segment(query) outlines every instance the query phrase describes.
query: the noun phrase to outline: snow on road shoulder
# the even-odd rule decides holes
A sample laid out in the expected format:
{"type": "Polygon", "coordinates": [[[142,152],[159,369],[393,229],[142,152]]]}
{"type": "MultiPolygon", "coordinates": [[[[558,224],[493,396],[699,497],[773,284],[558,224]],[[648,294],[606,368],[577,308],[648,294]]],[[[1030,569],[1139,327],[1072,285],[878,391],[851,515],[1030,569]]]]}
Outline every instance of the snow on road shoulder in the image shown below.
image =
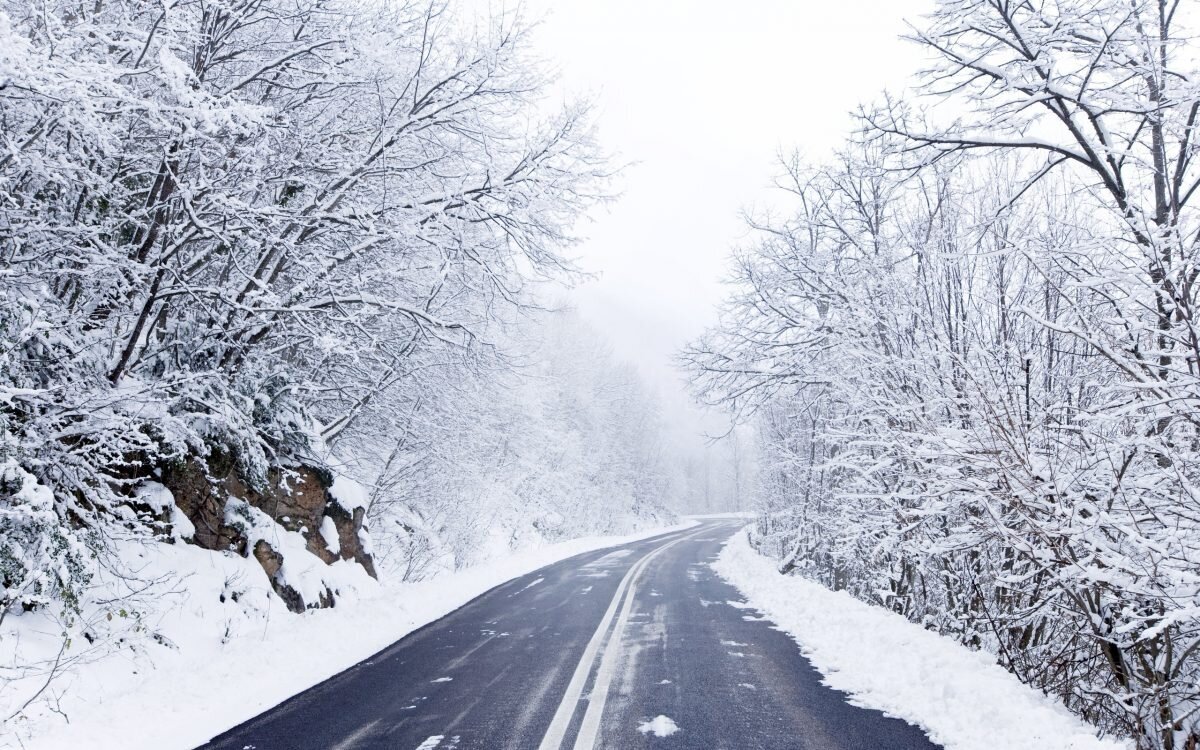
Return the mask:
{"type": "MultiPolygon", "coordinates": [[[[214,567],[211,574],[193,576],[187,589],[188,606],[175,608],[164,618],[172,621],[170,647],[122,659],[114,657],[78,667],[69,677],[69,686],[58,705],[71,719],[63,726],[61,717],[40,717],[37,726],[23,726],[22,750],[57,750],[76,747],[92,750],[163,750],[193,747],[369,657],[414,630],[445,615],[492,588],[572,556],[695,526],[695,520],[672,527],[621,537],[591,537],[562,542],[488,561],[482,565],[417,583],[384,582],[358,594],[358,599],[343,598],[334,608],[293,615],[269,595],[265,575],[253,560],[213,554],[188,545],[161,545],[161,552],[202,557],[187,568],[199,571],[214,567]],[[215,608],[229,605],[225,596],[216,602],[226,579],[240,574],[251,578],[247,590],[256,594],[257,619],[246,618],[230,633],[231,620],[215,608]]],[[[0,735],[0,747],[16,746],[15,738],[0,735]]]]}
{"type": "Polygon", "coordinates": [[[920,727],[937,743],[949,750],[1128,750],[1132,744],[1094,737],[1094,730],[1053,700],[1023,684],[997,664],[989,654],[971,650],[888,611],[799,577],[779,575],[772,561],[753,551],[744,532],[732,538],[712,565],[719,575],[740,590],[750,604],[798,642],[803,652],[824,677],[826,685],[849,694],[852,703],[886,712],[920,727]]]}

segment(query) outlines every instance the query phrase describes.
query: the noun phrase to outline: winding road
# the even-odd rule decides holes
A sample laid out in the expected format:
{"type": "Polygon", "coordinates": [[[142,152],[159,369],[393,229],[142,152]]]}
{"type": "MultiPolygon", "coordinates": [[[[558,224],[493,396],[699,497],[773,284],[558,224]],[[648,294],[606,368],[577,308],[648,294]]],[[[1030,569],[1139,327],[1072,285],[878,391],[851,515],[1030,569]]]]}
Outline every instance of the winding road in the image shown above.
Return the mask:
{"type": "Polygon", "coordinates": [[[449,615],[413,633],[365,661],[210,741],[202,750],[634,750],[642,748],[689,748],[697,750],[932,750],[936,748],[920,730],[900,720],[848,704],[845,695],[827,687],[793,641],[745,604],[737,591],[716,576],[708,565],[742,522],[717,519],[686,530],[570,558],[497,587],[449,615]]]}

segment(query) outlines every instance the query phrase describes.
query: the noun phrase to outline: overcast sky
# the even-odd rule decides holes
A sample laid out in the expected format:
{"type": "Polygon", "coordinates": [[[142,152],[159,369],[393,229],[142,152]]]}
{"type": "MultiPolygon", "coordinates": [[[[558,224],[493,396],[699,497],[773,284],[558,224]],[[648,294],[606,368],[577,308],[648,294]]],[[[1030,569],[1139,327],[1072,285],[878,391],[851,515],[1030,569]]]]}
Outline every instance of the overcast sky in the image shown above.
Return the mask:
{"type": "Polygon", "coordinates": [[[589,239],[580,249],[585,266],[601,276],[576,290],[570,295],[584,317],[609,338],[618,354],[638,366],[669,398],[682,389],[669,361],[676,351],[711,323],[722,295],[721,280],[731,248],[745,237],[740,212],[766,202],[778,152],[800,148],[809,159],[822,160],[849,133],[851,109],[902,83],[923,59],[914,45],[899,40],[905,21],[929,10],[933,0],[746,0],[737,3],[706,0],[533,0],[533,10],[546,13],[537,37],[540,50],[561,69],[561,84],[566,90],[591,94],[596,102],[601,142],[624,160],[636,162],[624,175],[620,200],[593,213],[593,223],[583,228],[589,239]]]}

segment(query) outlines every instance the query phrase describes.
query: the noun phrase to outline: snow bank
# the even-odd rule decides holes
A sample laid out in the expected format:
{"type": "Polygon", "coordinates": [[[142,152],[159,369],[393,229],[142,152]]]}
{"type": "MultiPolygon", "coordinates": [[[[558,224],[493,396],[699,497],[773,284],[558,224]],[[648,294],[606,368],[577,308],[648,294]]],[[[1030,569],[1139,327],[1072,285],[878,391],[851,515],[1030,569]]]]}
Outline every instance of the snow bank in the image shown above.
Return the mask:
{"type": "Polygon", "coordinates": [[[622,537],[590,537],[563,542],[493,560],[479,566],[417,583],[390,582],[339,600],[337,607],[292,615],[273,594],[262,568],[252,559],[213,553],[188,545],[150,545],[143,572],[152,573],[148,567],[196,571],[175,593],[181,600],[148,627],[162,636],[165,646],[79,664],[52,686],[70,723],[49,712],[19,723],[8,736],[0,736],[0,748],[19,747],[29,750],[58,750],[77,747],[92,750],[163,750],[191,748],[368,657],[412,631],[443,616],[497,585],[571,556],[693,526],[692,522],[622,537]]]}
{"type": "Polygon", "coordinates": [[[882,608],[873,606],[800,577],[779,575],[772,561],[753,551],[744,532],[733,537],[713,564],[717,573],[740,590],[751,605],[795,639],[829,686],[849,694],[853,704],[884,711],[918,726],[947,750],[1128,750],[1133,744],[1095,738],[1094,730],[1066,710],[1060,703],[1021,683],[984,652],[973,651],[882,608]]]}

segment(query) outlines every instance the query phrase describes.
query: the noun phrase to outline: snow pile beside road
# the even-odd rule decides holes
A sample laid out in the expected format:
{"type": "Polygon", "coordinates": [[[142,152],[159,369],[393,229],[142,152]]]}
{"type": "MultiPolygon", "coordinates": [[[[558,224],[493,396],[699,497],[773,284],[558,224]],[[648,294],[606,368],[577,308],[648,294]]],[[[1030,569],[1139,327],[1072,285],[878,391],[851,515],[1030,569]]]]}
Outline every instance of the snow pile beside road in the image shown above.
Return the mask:
{"type": "Polygon", "coordinates": [[[70,723],[48,712],[21,722],[7,737],[0,735],[0,748],[19,747],[28,750],[83,748],[90,750],[164,750],[190,748],[373,655],[410,632],[453,611],[489,589],[576,554],[618,545],[697,525],[691,522],[621,537],[589,537],[562,542],[488,561],[482,565],[417,583],[385,582],[339,601],[336,607],[293,614],[271,592],[263,570],[252,560],[209,552],[186,545],[158,545],[149,557],[166,555],[165,569],[176,569],[178,554],[196,557],[187,568],[197,572],[173,594],[181,600],[152,625],[156,632],[168,634],[161,649],[129,651],[125,657],[78,663],[49,688],[61,696],[55,708],[64,712],[70,723]],[[228,596],[234,579],[240,595],[236,604],[228,596]]]}
{"type": "Polygon", "coordinates": [[[772,561],[754,552],[744,532],[733,537],[713,564],[716,572],[740,590],[751,605],[795,639],[829,686],[849,694],[853,704],[879,710],[917,725],[946,750],[1128,750],[1132,744],[1095,738],[1093,729],[1068,712],[1064,706],[1023,684],[993,661],[988,653],[969,650],[896,614],[799,577],[779,575],[772,561]]]}

